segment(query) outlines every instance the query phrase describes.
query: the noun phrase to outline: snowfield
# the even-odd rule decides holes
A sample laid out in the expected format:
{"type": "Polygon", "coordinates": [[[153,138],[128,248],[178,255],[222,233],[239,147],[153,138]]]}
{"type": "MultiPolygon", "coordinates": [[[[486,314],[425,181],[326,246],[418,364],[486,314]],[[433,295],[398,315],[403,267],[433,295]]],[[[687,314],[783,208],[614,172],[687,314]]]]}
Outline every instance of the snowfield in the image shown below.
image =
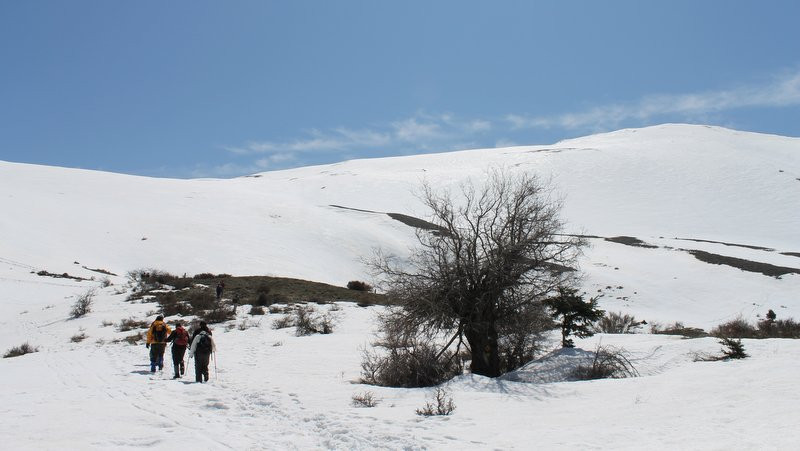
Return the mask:
{"type": "Polygon", "coordinates": [[[361,353],[373,338],[377,308],[344,302],[316,307],[321,311],[332,309],[338,320],[334,334],[295,337],[293,329],[272,329],[280,314],[250,317],[242,307],[236,320],[212,326],[218,350],[209,384],[194,384],[191,377],[173,381],[169,369],[151,376],[145,347],[112,342],[133,333],[116,330],[123,318],[154,320],[158,304],[129,302],[128,271],[150,267],[179,274],[203,272],[294,277],[344,286],[349,280],[369,280],[361,260],[380,248],[403,256],[415,242],[414,229],[384,213],[398,213],[425,219],[427,214],[414,194],[422,179],[441,189],[454,188],[467,177],[480,177],[490,166],[529,171],[550,180],[562,199],[569,232],[588,236],[590,244],[581,260],[584,291],[601,295],[600,308],[665,325],[677,322],[706,329],[738,317],[754,322],[772,308],[780,319],[800,319],[800,139],[741,132],[721,128],[672,124],[597,135],[545,145],[354,161],[266,173],[227,180],[173,180],[0,162],[0,298],[0,352],[29,341],[39,352],[0,360],[0,435],[5,449],[615,449],[800,449],[800,391],[800,340],[742,340],[750,358],[738,361],[698,362],[695,356],[719,353],[721,347],[715,338],[690,339],[645,333],[618,335],[602,334],[576,341],[576,350],[559,351],[555,333],[545,356],[496,380],[465,373],[445,384],[457,407],[451,416],[425,417],[415,415],[435,389],[396,389],[359,384],[361,353]],[[573,382],[568,374],[600,344],[626,349],[641,377],[573,382]],[[71,304],[91,287],[98,291],[90,314],[70,320],[71,304]],[[351,398],[369,391],[379,400],[374,408],[354,407],[351,398]],[[82,281],[36,275],[42,271],[95,279],[82,281]],[[696,251],[706,252],[723,265],[700,261],[696,251]],[[83,332],[88,338],[76,343],[70,339],[83,332]],[[759,271],[780,271],[778,278],[759,271]]]}

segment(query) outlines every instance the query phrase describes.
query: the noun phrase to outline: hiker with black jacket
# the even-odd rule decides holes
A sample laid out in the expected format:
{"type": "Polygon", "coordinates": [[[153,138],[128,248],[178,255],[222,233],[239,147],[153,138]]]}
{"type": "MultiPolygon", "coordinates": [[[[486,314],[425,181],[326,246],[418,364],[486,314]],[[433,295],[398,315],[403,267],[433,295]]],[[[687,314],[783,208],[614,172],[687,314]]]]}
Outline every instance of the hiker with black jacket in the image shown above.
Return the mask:
{"type": "Polygon", "coordinates": [[[170,334],[170,328],[163,320],[165,319],[160,314],[151,325],[147,332],[146,348],[147,346],[150,350],[150,358],[151,372],[155,372],[157,366],[159,370],[163,370],[163,358],[166,346],[166,342],[167,338],[170,334]]]}
{"type": "Polygon", "coordinates": [[[204,322],[201,322],[201,327],[195,331],[195,335],[192,341],[190,352],[190,358],[194,357],[195,363],[195,372],[196,382],[207,382],[209,378],[209,372],[208,367],[212,353],[215,352],[216,348],[214,341],[208,328],[204,322]]]}
{"type": "Polygon", "coordinates": [[[189,334],[183,326],[181,321],[176,322],[176,328],[165,341],[172,342],[172,357],[174,369],[174,374],[173,379],[179,378],[185,373],[185,368],[183,359],[189,342],[189,334]]]}

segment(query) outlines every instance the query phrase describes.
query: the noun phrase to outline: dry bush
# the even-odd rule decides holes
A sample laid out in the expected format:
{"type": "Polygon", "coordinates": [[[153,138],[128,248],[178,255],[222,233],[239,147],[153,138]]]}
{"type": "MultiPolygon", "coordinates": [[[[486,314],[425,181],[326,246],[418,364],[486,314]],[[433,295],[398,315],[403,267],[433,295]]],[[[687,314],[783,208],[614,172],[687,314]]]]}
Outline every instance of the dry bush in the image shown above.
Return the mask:
{"type": "Polygon", "coordinates": [[[671,325],[663,327],[657,323],[652,324],[650,330],[652,334],[679,335],[683,336],[685,338],[699,338],[709,336],[703,329],[699,328],[686,327],[682,322],[676,322],[671,325]]]}
{"type": "Polygon", "coordinates": [[[461,373],[461,366],[455,361],[453,352],[447,351],[442,352],[429,343],[415,339],[404,345],[395,344],[391,345],[384,345],[381,351],[364,349],[361,363],[362,373],[361,382],[372,385],[409,388],[434,386],[442,383],[461,373]]]}
{"type": "Polygon", "coordinates": [[[70,313],[72,318],[79,318],[88,314],[91,310],[91,308],[96,291],[95,289],[89,289],[84,293],[78,296],[77,300],[73,305],[70,313]]]}
{"type": "Polygon", "coordinates": [[[167,293],[161,293],[156,297],[161,308],[161,314],[165,316],[165,317],[178,315],[183,316],[194,315],[198,311],[193,308],[191,304],[180,298],[180,294],[175,292],[171,292],[167,293]]]}
{"type": "Polygon", "coordinates": [[[265,311],[263,307],[259,305],[255,305],[250,308],[249,314],[252,315],[264,315],[265,311]]]}
{"type": "Polygon", "coordinates": [[[103,320],[101,324],[102,327],[108,327],[113,325],[113,322],[109,320],[103,320]]]}
{"type": "Polygon", "coordinates": [[[416,409],[416,414],[421,416],[450,415],[455,409],[455,404],[449,392],[445,389],[438,386],[431,400],[426,402],[425,406],[420,409],[416,409]]]}
{"type": "Polygon", "coordinates": [[[81,333],[75,335],[71,337],[70,341],[74,343],[78,343],[82,341],[88,337],[85,332],[81,332],[81,333]]]}
{"type": "Polygon", "coordinates": [[[628,353],[623,349],[614,348],[609,346],[598,346],[595,351],[595,355],[591,364],[578,366],[573,374],[576,379],[581,380],[587,380],[611,378],[620,378],[635,377],[639,375],[628,357],[628,353]]]}
{"type": "Polygon", "coordinates": [[[332,314],[327,313],[321,316],[313,306],[296,306],[292,314],[297,336],[302,336],[314,334],[328,334],[332,333],[335,325],[335,319],[332,314]]]}
{"type": "Polygon", "coordinates": [[[27,341],[21,345],[10,349],[3,355],[3,358],[8,358],[20,356],[24,355],[29,353],[38,352],[38,347],[31,346],[27,341]]]}
{"type": "Polygon", "coordinates": [[[294,320],[293,315],[287,314],[277,318],[273,321],[272,326],[273,329],[281,329],[288,328],[294,326],[294,320]]]}
{"type": "Polygon", "coordinates": [[[219,323],[231,320],[236,317],[234,310],[223,305],[219,305],[214,308],[205,312],[205,313],[199,316],[207,323],[210,324],[219,323]]]}
{"type": "Polygon", "coordinates": [[[133,318],[128,318],[120,321],[119,326],[118,324],[117,330],[121,332],[125,332],[136,329],[140,329],[149,327],[149,322],[142,320],[137,320],[133,318]]]}
{"type": "MultiPolygon", "coordinates": [[[[527,304],[498,327],[498,349],[501,371],[506,372],[512,371],[524,365],[535,358],[536,354],[542,350],[547,341],[547,333],[556,327],[542,303],[527,304]]],[[[467,355],[465,359],[469,360],[471,356],[467,355]]]]}
{"type": "Polygon", "coordinates": [[[763,320],[758,322],[758,336],[764,338],[788,338],[795,339],[800,338],[800,324],[791,318],[787,319],[776,320],[772,319],[763,320]]]}
{"type": "Polygon", "coordinates": [[[124,342],[131,345],[136,345],[140,342],[144,341],[145,337],[144,333],[140,331],[135,334],[127,336],[121,339],[115,340],[113,342],[124,342]]]}
{"type": "Polygon", "coordinates": [[[370,390],[365,392],[354,394],[351,399],[352,405],[356,407],[365,407],[369,408],[371,407],[375,407],[379,401],[370,390]]]}
{"type": "Polygon", "coordinates": [[[595,330],[599,332],[610,334],[616,334],[633,333],[647,322],[641,321],[642,322],[636,321],[635,317],[621,312],[607,312],[595,325],[595,330]]]}
{"type": "Polygon", "coordinates": [[[711,334],[712,335],[719,338],[731,337],[736,338],[758,338],[759,334],[757,328],[742,317],[739,317],[726,323],[721,324],[712,329],[711,334]]]}

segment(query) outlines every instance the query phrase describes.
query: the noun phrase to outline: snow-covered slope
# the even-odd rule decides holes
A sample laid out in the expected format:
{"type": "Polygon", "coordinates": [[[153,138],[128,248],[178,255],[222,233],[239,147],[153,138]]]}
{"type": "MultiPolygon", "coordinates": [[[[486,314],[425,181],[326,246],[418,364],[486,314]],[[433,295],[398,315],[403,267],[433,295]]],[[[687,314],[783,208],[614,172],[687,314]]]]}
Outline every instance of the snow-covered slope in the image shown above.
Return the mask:
{"type": "Polygon", "coordinates": [[[800,268],[800,258],[781,252],[800,252],[800,139],[756,134],[705,126],[665,125],[621,131],[566,141],[550,146],[517,147],[355,161],[266,173],[229,180],[172,180],[0,162],[0,206],[7,214],[0,217],[0,233],[4,238],[0,257],[56,273],[76,271],[73,262],[122,274],[133,269],[154,267],[176,273],[222,272],[240,275],[262,274],[294,277],[343,285],[349,280],[367,278],[361,260],[379,246],[402,255],[413,242],[413,229],[378,212],[394,212],[425,218],[427,214],[414,194],[422,179],[441,187],[457,185],[467,177],[480,177],[488,167],[504,167],[533,172],[549,179],[565,200],[564,214],[571,232],[603,237],[632,236],[662,248],[642,249],[595,239],[583,262],[587,291],[623,286],[604,299],[610,309],[628,309],[652,319],[703,323],[750,311],[755,302],[760,310],[789,308],[790,294],[798,292],[797,276],[779,280],[725,266],[712,266],[673,248],[694,249],[791,268],[800,268]],[[771,249],[763,250],[673,238],[741,244],[771,249]],[[685,315],[672,315],[677,304],[688,310],[685,315]],[[660,308],[669,302],[668,313],[660,308]]]}
{"type": "Polygon", "coordinates": [[[40,352],[0,361],[0,433],[9,449],[33,448],[102,449],[137,447],[165,449],[181,446],[206,449],[466,449],[579,449],[791,449],[798,440],[795,380],[800,370],[800,345],[793,340],[745,341],[752,358],[741,362],[692,362],[696,352],[715,352],[720,346],[712,339],[691,340],[642,334],[621,336],[599,335],[576,343],[589,351],[599,342],[621,346],[632,352],[642,378],[585,382],[560,382],[567,355],[557,353],[501,381],[466,375],[449,382],[458,409],[453,417],[424,419],[413,414],[431,391],[353,386],[359,374],[360,350],[371,338],[374,311],[342,303],[334,335],[295,338],[289,330],[272,330],[275,315],[253,320],[243,312],[228,327],[216,326],[219,372],[208,386],[191,385],[148,377],[145,348],[110,342],[128,335],[109,325],[125,318],[154,319],[153,304],[126,303],[125,273],[145,267],[180,273],[204,272],[288,276],[343,285],[350,280],[367,278],[361,260],[379,246],[402,255],[414,242],[414,229],[382,213],[427,217],[413,193],[423,179],[438,187],[455,187],[467,177],[481,177],[487,168],[500,166],[540,174],[562,195],[569,232],[593,236],[581,262],[586,292],[603,295],[600,306],[654,322],[681,322],[706,329],[740,315],[750,320],[772,308],[781,319],[800,316],[800,139],[739,132],[716,127],[665,125],[580,138],[554,144],[355,161],[266,173],[229,180],[172,180],[0,162],[0,305],[0,352],[29,340],[40,352]],[[92,313],[80,319],[67,319],[75,297],[90,288],[99,289],[92,313]],[[382,401],[374,410],[350,407],[351,395],[370,390],[382,401]],[[703,262],[687,251],[704,251],[727,263],[752,262],[750,270],[703,262]],[[39,270],[97,279],[84,281],[37,276],[39,270]],[[622,236],[635,237],[651,247],[633,246],[603,239],[622,236]],[[113,272],[108,287],[100,288],[98,268],[113,272]],[[762,274],[766,264],[785,272],[780,278],[762,274]],[[89,337],[79,343],[69,340],[81,332],[89,337]]]}

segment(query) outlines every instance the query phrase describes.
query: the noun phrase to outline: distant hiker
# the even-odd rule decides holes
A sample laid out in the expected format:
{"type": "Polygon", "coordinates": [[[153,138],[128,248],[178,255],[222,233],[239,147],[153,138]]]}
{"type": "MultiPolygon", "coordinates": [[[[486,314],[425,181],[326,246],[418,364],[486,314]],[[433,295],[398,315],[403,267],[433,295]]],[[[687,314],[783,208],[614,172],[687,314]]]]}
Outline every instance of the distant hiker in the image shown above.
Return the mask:
{"type": "Polygon", "coordinates": [[[172,342],[172,357],[174,369],[174,374],[173,379],[180,378],[185,372],[184,357],[189,341],[189,334],[183,326],[181,321],[176,322],[176,328],[165,341],[172,342]]]}
{"type": "Polygon", "coordinates": [[[216,350],[215,344],[213,339],[207,328],[201,329],[206,324],[201,322],[201,327],[192,341],[190,352],[190,357],[193,357],[195,361],[195,374],[196,382],[207,382],[209,378],[209,372],[208,367],[212,353],[216,350]]]}
{"type": "Polygon", "coordinates": [[[163,358],[166,346],[167,339],[170,334],[170,328],[163,320],[163,316],[159,315],[151,325],[147,332],[146,348],[147,346],[150,350],[150,358],[151,372],[155,372],[157,366],[159,370],[163,370],[163,358]]]}
{"type": "Polygon", "coordinates": [[[220,281],[216,287],[216,296],[218,300],[221,299],[223,293],[224,287],[225,286],[223,281],[220,281]]]}

